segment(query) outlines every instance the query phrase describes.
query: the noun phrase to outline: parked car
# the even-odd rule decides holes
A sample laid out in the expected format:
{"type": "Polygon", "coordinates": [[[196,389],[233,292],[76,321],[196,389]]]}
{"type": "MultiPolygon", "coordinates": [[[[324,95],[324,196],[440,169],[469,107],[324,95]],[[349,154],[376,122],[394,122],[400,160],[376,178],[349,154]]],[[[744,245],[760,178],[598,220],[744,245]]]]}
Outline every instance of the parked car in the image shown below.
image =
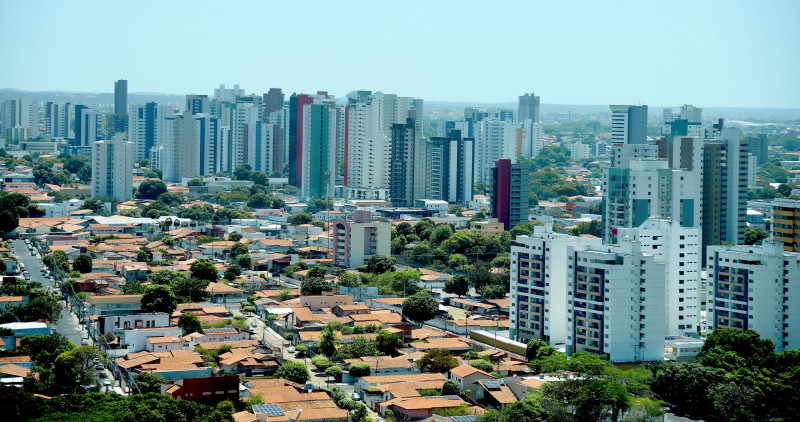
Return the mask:
{"type": "Polygon", "coordinates": [[[253,322],[252,321],[250,325],[252,328],[256,328],[257,327],[257,323],[254,321],[253,322]]]}
{"type": "Polygon", "coordinates": [[[290,346],[287,351],[289,352],[287,353],[295,353],[295,348],[294,346],[290,346]]]}
{"type": "Polygon", "coordinates": [[[103,379],[107,378],[107,374],[103,371],[99,372],[98,373],[98,377],[103,379]]]}
{"type": "Polygon", "coordinates": [[[85,346],[89,345],[89,341],[88,338],[83,338],[81,341],[81,345],[84,346],[85,346]]]}
{"type": "Polygon", "coordinates": [[[103,382],[104,387],[105,386],[109,386],[111,385],[111,381],[109,379],[105,379],[103,382]]]}
{"type": "Polygon", "coordinates": [[[97,370],[102,371],[104,370],[104,366],[102,364],[98,364],[95,368],[97,370]]]}

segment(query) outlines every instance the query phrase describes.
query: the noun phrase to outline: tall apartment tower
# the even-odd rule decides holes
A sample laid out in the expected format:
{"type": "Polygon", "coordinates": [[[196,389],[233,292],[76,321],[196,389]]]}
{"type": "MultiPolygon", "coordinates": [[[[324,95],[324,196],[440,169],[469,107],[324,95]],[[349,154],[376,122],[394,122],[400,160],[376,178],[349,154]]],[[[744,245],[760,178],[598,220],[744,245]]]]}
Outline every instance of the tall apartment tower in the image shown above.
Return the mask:
{"type": "Polygon", "coordinates": [[[126,201],[132,198],[133,160],[133,143],[127,141],[125,134],[116,134],[113,139],[92,142],[92,197],[111,198],[118,202],[126,201]]]}
{"type": "Polygon", "coordinates": [[[475,168],[476,182],[491,183],[492,168],[495,162],[500,159],[509,159],[516,160],[517,154],[517,131],[518,125],[510,121],[493,120],[482,120],[473,124],[475,143],[475,168]]]}
{"type": "Polygon", "coordinates": [[[218,102],[231,102],[231,103],[236,101],[236,97],[244,95],[244,89],[240,89],[240,85],[235,84],[233,89],[227,89],[223,83],[219,87],[214,89],[214,100],[218,102]]]}
{"type": "Polygon", "coordinates": [[[211,111],[209,99],[207,95],[186,94],[186,110],[190,111],[192,115],[199,114],[210,114],[211,111]]]}
{"type": "Polygon", "coordinates": [[[2,107],[2,127],[3,133],[0,135],[8,137],[12,139],[19,139],[23,140],[39,136],[39,124],[38,103],[27,97],[22,97],[3,102],[2,107]]]}
{"type": "Polygon", "coordinates": [[[742,246],[712,246],[707,249],[707,266],[709,283],[706,293],[712,297],[708,304],[708,324],[710,329],[731,328],[743,330],[752,329],[758,332],[763,338],[769,338],[774,342],[776,352],[793,349],[800,347],[800,275],[800,253],[784,251],[783,244],[765,239],[762,245],[742,246]]]}
{"type": "Polygon", "coordinates": [[[534,339],[542,339],[552,346],[565,345],[567,340],[567,281],[570,270],[567,265],[567,248],[577,251],[591,246],[598,247],[602,244],[601,239],[574,236],[553,232],[551,226],[535,226],[533,236],[519,236],[512,242],[510,261],[510,338],[525,342],[534,339]]]}
{"type": "Polygon", "coordinates": [[[103,114],[87,109],[83,109],[80,113],[80,121],[76,120],[76,135],[80,136],[79,138],[76,136],[76,146],[90,147],[97,141],[102,140],[103,128],[103,114]]]}
{"type": "Polygon", "coordinates": [[[270,88],[268,92],[263,94],[263,103],[264,107],[262,120],[267,121],[271,113],[281,110],[283,106],[284,99],[284,95],[280,88],[270,88]]]}
{"type": "Polygon", "coordinates": [[[173,117],[173,111],[171,107],[167,106],[160,106],[153,101],[142,106],[132,106],[129,111],[128,122],[128,141],[134,142],[134,155],[136,160],[150,158],[151,150],[159,143],[159,139],[165,138],[169,135],[162,132],[166,129],[165,124],[165,119],[173,117]]]}
{"type": "Polygon", "coordinates": [[[759,166],[767,162],[768,158],[768,139],[766,134],[762,133],[758,133],[756,134],[748,134],[747,138],[749,146],[749,152],[757,158],[757,165],[759,166]]]}
{"type": "Polygon", "coordinates": [[[540,97],[536,96],[532,93],[527,93],[519,97],[517,121],[522,122],[526,120],[530,120],[534,123],[539,123],[540,109],[540,97]]]}
{"type": "Polygon", "coordinates": [[[51,137],[56,138],[66,138],[72,136],[72,117],[73,109],[72,104],[68,102],[64,103],[48,102],[45,105],[45,125],[47,134],[51,137]]]}
{"type": "Polygon", "coordinates": [[[114,85],[114,103],[115,107],[113,116],[110,116],[110,121],[106,131],[110,137],[117,133],[123,133],[127,132],[128,118],[127,102],[128,90],[128,80],[117,80],[114,85]]]}
{"type": "Polygon", "coordinates": [[[427,142],[426,148],[427,156],[426,172],[427,181],[425,195],[427,199],[436,199],[467,206],[473,197],[474,175],[474,165],[475,143],[473,138],[462,138],[460,131],[452,130],[447,138],[433,137],[427,142]]]}
{"type": "Polygon", "coordinates": [[[645,105],[636,106],[632,105],[611,105],[611,124],[612,128],[611,139],[611,144],[643,144],[647,143],[647,129],[648,107],[645,105]]]}
{"type": "Polygon", "coordinates": [[[302,168],[301,191],[301,197],[305,199],[326,197],[335,180],[336,136],[337,126],[336,109],[329,104],[315,103],[303,106],[303,126],[302,145],[303,149],[300,164],[302,168]]]}
{"type": "Polygon", "coordinates": [[[748,141],[742,138],[741,130],[730,128],[723,128],[721,138],[704,141],[703,200],[703,246],[720,245],[724,240],[736,244],[744,244],[744,234],[746,230],[747,181],[748,171],[748,141]]]}
{"type": "Polygon", "coordinates": [[[611,362],[662,361],[664,354],[665,326],[665,263],[662,258],[644,250],[638,242],[622,241],[617,245],[592,246],[587,248],[567,247],[567,353],[584,352],[606,355],[611,362]]]}
{"type": "Polygon", "coordinates": [[[282,171],[283,155],[283,134],[280,125],[267,123],[261,121],[249,122],[245,129],[246,131],[245,163],[249,164],[253,171],[261,171],[268,175],[275,171],[282,171]]]}
{"type": "Polygon", "coordinates": [[[676,221],[651,218],[637,228],[619,229],[619,237],[624,240],[639,242],[643,250],[661,257],[661,260],[669,264],[665,266],[665,282],[664,286],[665,300],[665,334],[669,336],[680,336],[697,335],[700,330],[700,275],[702,262],[701,243],[701,229],[697,227],[683,227],[676,221]]]}
{"type": "Polygon", "coordinates": [[[792,252],[800,252],[800,200],[784,199],[775,199],[772,204],[772,219],[771,230],[773,240],[782,243],[785,251],[792,252]]]}
{"type": "Polygon", "coordinates": [[[511,159],[500,159],[494,164],[491,188],[491,216],[504,224],[504,229],[509,230],[520,223],[527,223],[529,219],[529,187],[530,165],[526,164],[512,164],[511,159]]]}
{"type": "Polygon", "coordinates": [[[390,252],[391,232],[391,223],[385,220],[373,221],[370,211],[356,211],[351,220],[337,219],[331,223],[333,234],[333,263],[334,267],[356,268],[366,263],[372,256],[377,254],[389,256],[390,252]]]}
{"type": "Polygon", "coordinates": [[[541,123],[534,123],[531,119],[522,120],[517,130],[517,157],[535,157],[539,155],[539,153],[543,146],[543,129],[541,123]]]}
{"type": "Polygon", "coordinates": [[[150,151],[151,166],[163,169],[163,179],[172,182],[177,182],[199,176],[212,175],[222,170],[222,145],[223,129],[219,123],[219,119],[204,115],[192,115],[188,109],[181,114],[173,115],[160,121],[156,145],[150,151]]]}
{"type": "Polygon", "coordinates": [[[313,96],[305,94],[293,94],[290,96],[289,105],[289,136],[287,148],[288,154],[289,184],[300,188],[302,185],[302,179],[303,131],[303,107],[314,102],[313,96]]]}
{"type": "Polygon", "coordinates": [[[416,199],[414,190],[415,186],[415,177],[417,177],[415,170],[415,158],[416,132],[414,119],[408,118],[406,124],[400,124],[396,123],[392,125],[390,151],[389,192],[392,205],[396,207],[411,207],[416,199]]]}

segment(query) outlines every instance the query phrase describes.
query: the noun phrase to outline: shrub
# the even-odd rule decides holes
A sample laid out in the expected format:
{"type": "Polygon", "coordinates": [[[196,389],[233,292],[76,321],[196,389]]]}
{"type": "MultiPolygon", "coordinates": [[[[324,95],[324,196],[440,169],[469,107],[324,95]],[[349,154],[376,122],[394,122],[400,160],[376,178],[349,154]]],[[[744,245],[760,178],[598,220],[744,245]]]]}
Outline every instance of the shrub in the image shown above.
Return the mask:
{"type": "Polygon", "coordinates": [[[360,377],[369,376],[371,373],[371,368],[369,364],[365,363],[355,363],[350,365],[349,372],[351,376],[356,377],[360,377]]]}

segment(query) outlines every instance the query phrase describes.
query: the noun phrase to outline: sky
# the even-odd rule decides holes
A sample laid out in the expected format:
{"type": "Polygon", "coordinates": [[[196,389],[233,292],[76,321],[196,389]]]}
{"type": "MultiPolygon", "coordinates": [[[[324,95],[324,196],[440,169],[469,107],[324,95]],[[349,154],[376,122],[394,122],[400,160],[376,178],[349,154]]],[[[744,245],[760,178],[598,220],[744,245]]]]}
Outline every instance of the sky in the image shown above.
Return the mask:
{"type": "Polygon", "coordinates": [[[239,84],[248,93],[262,93],[276,86],[288,93],[324,90],[339,97],[359,88],[422,98],[428,101],[513,102],[523,93],[535,92],[545,104],[625,104],[722,106],[765,108],[800,108],[800,1],[521,1],[214,1],[22,1],[0,0],[0,87],[35,91],[112,92],[115,79],[128,79],[130,92],[211,94],[219,84],[239,84]]]}

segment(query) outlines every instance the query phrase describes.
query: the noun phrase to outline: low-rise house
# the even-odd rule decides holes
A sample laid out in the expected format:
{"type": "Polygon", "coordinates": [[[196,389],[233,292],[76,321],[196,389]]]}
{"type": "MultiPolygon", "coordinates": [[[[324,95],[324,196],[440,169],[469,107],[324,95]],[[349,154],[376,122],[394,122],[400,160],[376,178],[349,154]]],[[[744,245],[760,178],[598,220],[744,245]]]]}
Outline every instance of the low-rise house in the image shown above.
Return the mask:
{"type": "Polygon", "coordinates": [[[482,380],[477,381],[475,393],[479,402],[497,409],[501,409],[512,403],[519,401],[509,387],[505,385],[504,380],[482,380]]]}
{"type": "Polygon", "coordinates": [[[183,379],[177,380],[174,383],[162,384],[162,394],[171,395],[174,399],[199,402],[209,402],[216,403],[222,400],[230,400],[234,402],[239,401],[239,384],[240,380],[238,375],[229,375],[225,376],[215,376],[183,379]]]}
{"type": "Polygon", "coordinates": [[[355,392],[362,393],[365,389],[382,385],[395,383],[406,382],[442,381],[442,382],[447,379],[443,374],[435,373],[422,373],[418,374],[392,375],[368,376],[359,378],[355,384],[355,392]]]}
{"type": "Polygon", "coordinates": [[[131,262],[124,265],[120,266],[120,275],[124,278],[126,282],[142,282],[147,280],[149,272],[149,267],[146,263],[136,262],[131,262]]]}
{"type": "Polygon", "coordinates": [[[475,392],[477,388],[477,382],[483,380],[494,380],[493,376],[487,373],[469,365],[460,365],[455,368],[451,369],[449,373],[449,379],[450,379],[458,383],[462,391],[470,390],[470,391],[475,392]]]}
{"type": "Polygon", "coordinates": [[[228,284],[217,282],[212,282],[206,287],[206,291],[210,296],[210,301],[214,303],[237,302],[239,299],[244,298],[244,291],[236,287],[229,286],[228,284]]]}
{"type": "Polygon", "coordinates": [[[416,351],[425,352],[432,349],[448,349],[455,355],[459,355],[473,349],[470,341],[462,337],[450,337],[448,338],[430,338],[426,339],[422,342],[417,342],[411,343],[411,347],[415,349],[416,351]]]}
{"type": "Polygon", "coordinates": [[[21,306],[28,303],[28,297],[24,296],[0,296],[0,310],[5,311],[7,308],[15,306],[21,306]]]}
{"type": "Polygon", "coordinates": [[[460,407],[467,404],[458,396],[428,396],[426,397],[404,397],[392,399],[388,401],[380,403],[380,414],[384,415],[387,410],[392,410],[396,418],[409,419],[415,420],[428,418],[432,416],[437,409],[451,409],[460,407]]]}
{"type": "Polygon", "coordinates": [[[97,295],[89,296],[85,301],[88,308],[89,315],[122,315],[139,313],[141,310],[141,301],[142,295],[97,295]]]}
{"type": "Polygon", "coordinates": [[[350,295],[335,294],[332,292],[323,292],[323,295],[305,296],[300,296],[300,302],[301,306],[310,308],[313,312],[324,308],[332,308],[336,306],[349,305],[353,305],[353,297],[350,295]]]}
{"type": "Polygon", "coordinates": [[[161,336],[155,337],[146,337],[146,350],[152,352],[161,352],[174,350],[183,348],[183,344],[180,338],[176,336],[161,336]]]}
{"type": "Polygon", "coordinates": [[[193,347],[201,343],[234,344],[231,342],[250,340],[250,333],[231,326],[228,326],[220,328],[211,328],[203,329],[198,332],[201,335],[189,335],[182,337],[188,347],[193,347]]]}

